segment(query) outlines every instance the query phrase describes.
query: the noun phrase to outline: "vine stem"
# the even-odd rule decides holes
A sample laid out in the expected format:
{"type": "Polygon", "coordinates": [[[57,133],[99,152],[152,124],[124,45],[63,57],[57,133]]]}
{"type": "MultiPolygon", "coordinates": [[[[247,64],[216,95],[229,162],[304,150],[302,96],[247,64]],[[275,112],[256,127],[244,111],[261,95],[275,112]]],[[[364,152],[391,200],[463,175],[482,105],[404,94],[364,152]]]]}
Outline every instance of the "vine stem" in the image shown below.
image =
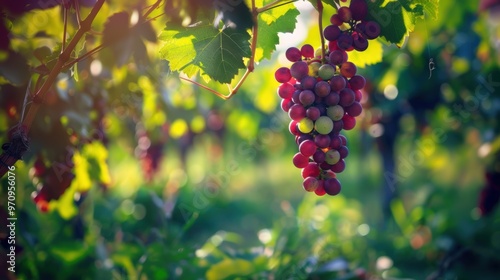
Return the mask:
{"type": "Polygon", "coordinates": [[[318,12],[319,13],[318,20],[320,36],[321,40],[321,44],[322,60],[325,60],[325,39],[323,35],[323,22],[322,24],[323,16],[323,5],[321,0],[317,0],[318,12]]]}
{"type": "MultiPolygon", "coordinates": [[[[28,149],[28,140],[27,135],[38,111],[43,102],[32,102],[28,109],[26,117],[22,120],[21,124],[12,129],[12,135],[18,135],[13,138],[9,148],[0,155],[0,178],[9,171],[9,167],[15,164],[21,158],[23,153],[28,149]]],[[[70,57],[74,49],[83,36],[91,29],[92,23],[106,0],[98,0],[87,17],[81,22],[80,26],[75,35],[59,56],[57,61],[40,88],[37,89],[33,99],[42,100],[56,80],[59,74],[70,57]]]]}

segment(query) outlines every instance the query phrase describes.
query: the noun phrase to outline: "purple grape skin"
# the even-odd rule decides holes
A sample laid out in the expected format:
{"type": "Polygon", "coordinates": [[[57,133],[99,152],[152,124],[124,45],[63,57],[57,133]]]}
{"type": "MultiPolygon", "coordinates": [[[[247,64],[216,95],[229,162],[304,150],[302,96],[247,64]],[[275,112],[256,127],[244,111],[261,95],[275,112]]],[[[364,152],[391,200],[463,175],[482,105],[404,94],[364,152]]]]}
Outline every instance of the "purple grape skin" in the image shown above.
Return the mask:
{"type": "Polygon", "coordinates": [[[349,7],[351,11],[352,17],[353,20],[359,21],[365,19],[365,18],[368,13],[368,8],[367,3],[363,0],[351,0],[350,6],[349,7]]]}
{"type": "Polygon", "coordinates": [[[342,145],[347,146],[347,138],[343,135],[340,134],[339,137],[340,137],[342,141],[342,145]]]}
{"type": "Polygon", "coordinates": [[[288,112],[290,110],[291,106],[295,105],[294,104],[292,100],[290,99],[282,99],[281,103],[281,107],[284,112],[288,112]]]}
{"type": "Polygon", "coordinates": [[[342,159],[347,157],[349,153],[349,151],[347,147],[346,146],[342,146],[338,148],[338,153],[339,151],[340,156],[342,159]]]}
{"type": "Polygon", "coordinates": [[[329,147],[330,143],[330,137],[329,135],[325,135],[319,134],[315,136],[315,140],[314,140],[316,144],[319,148],[325,148],[329,147]]]}
{"type": "Polygon", "coordinates": [[[342,50],[333,50],[329,55],[329,62],[335,65],[340,65],[345,62],[346,62],[348,58],[346,52],[342,50]]]}
{"type": "Polygon", "coordinates": [[[324,81],[318,81],[314,87],[314,90],[317,96],[321,97],[325,97],[326,96],[330,93],[331,89],[330,85],[328,82],[324,81]]]}
{"type": "Polygon", "coordinates": [[[314,89],[317,81],[316,78],[315,78],[311,76],[305,76],[300,82],[302,89],[307,89],[311,90],[314,89]]]}
{"type": "Polygon", "coordinates": [[[334,121],[334,125],[332,131],[332,132],[339,133],[343,128],[343,121],[341,120],[337,121],[334,121]]]}
{"type": "Polygon", "coordinates": [[[332,106],[337,105],[340,99],[338,92],[331,91],[326,97],[325,96],[324,103],[328,106],[332,106]]]}
{"type": "Polygon", "coordinates": [[[341,185],[337,178],[330,178],[324,181],[324,189],[326,193],[333,196],[339,194],[341,190],[341,185]]]}
{"type": "Polygon", "coordinates": [[[330,135],[330,143],[329,147],[333,149],[337,149],[341,147],[342,146],[342,142],[341,138],[337,135],[330,135]]]}
{"type": "Polygon", "coordinates": [[[345,88],[347,84],[346,79],[340,75],[338,75],[331,78],[330,81],[331,90],[334,91],[339,91],[345,88]]]}
{"type": "Polygon", "coordinates": [[[377,22],[373,21],[368,21],[365,26],[365,29],[364,34],[365,34],[367,39],[373,39],[377,38],[380,34],[381,28],[380,30],[380,26],[377,22]]]}
{"type": "Polygon", "coordinates": [[[346,108],[345,107],[345,112],[349,115],[353,117],[355,117],[359,116],[362,112],[363,109],[362,108],[361,104],[358,102],[354,102],[353,104],[346,108]]]}
{"type": "Polygon", "coordinates": [[[340,159],[336,164],[332,165],[332,166],[330,170],[336,173],[340,173],[344,171],[345,167],[345,161],[342,159],[340,159]]]}
{"type": "Polygon", "coordinates": [[[290,68],[291,76],[298,80],[300,80],[307,76],[309,68],[308,69],[308,64],[304,61],[295,61],[290,68]]]}
{"type": "Polygon", "coordinates": [[[353,44],[353,40],[352,36],[346,33],[342,33],[337,40],[337,46],[342,50],[346,50],[350,48],[353,44]]]}
{"type": "Polygon", "coordinates": [[[299,146],[303,141],[308,140],[313,140],[313,136],[309,134],[300,134],[302,135],[298,136],[297,143],[299,146]]]}
{"type": "Polygon", "coordinates": [[[315,94],[310,90],[303,90],[299,95],[299,99],[302,105],[307,106],[308,106],[314,103],[315,99],[315,94]]]}
{"type": "Polygon", "coordinates": [[[318,119],[321,115],[320,109],[316,107],[311,107],[306,110],[306,117],[314,121],[318,119]]]}
{"type": "Polygon", "coordinates": [[[364,77],[360,75],[354,75],[354,76],[350,78],[349,83],[352,90],[358,90],[362,89],[366,85],[366,81],[364,77]]]}
{"type": "Polygon", "coordinates": [[[281,84],[278,89],[278,94],[281,98],[286,99],[288,99],[292,97],[295,90],[294,86],[287,82],[282,84],[281,84]]]}
{"type": "Polygon", "coordinates": [[[328,25],[323,31],[323,36],[329,41],[335,41],[340,36],[342,32],[338,26],[334,25],[328,25]]]}
{"type": "Polygon", "coordinates": [[[368,40],[358,34],[353,34],[353,46],[355,50],[360,51],[365,51],[368,47],[368,40]]]}
{"type": "Polygon", "coordinates": [[[299,104],[294,104],[290,109],[288,113],[289,113],[289,115],[290,119],[298,121],[305,117],[306,111],[303,105],[299,104]]]}
{"type": "Polygon", "coordinates": [[[298,104],[299,103],[300,103],[299,97],[301,92],[303,91],[301,90],[298,90],[294,91],[294,92],[292,96],[292,100],[293,102],[298,104]]]}
{"type": "Polygon", "coordinates": [[[301,53],[299,49],[295,47],[291,47],[287,49],[285,53],[286,58],[291,62],[293,62],[300,61],[302,57],[301,58],[301,53]]]}
{"type": "Polygon", "coordinates": [[[322,150],[318,149],[313,155],[313,158],[314,162],[318,163],[319,164],[323,163],[325,159],[325,154],[322,150]]]}
{"type": "Polygon", "coordinates": [[[345,108],[351,106],[355,101],[355,96],[354,91],[353,91],[349,88],[345,88],[339,92],[340,99],[339,104],[340,105],[345,108]]]}

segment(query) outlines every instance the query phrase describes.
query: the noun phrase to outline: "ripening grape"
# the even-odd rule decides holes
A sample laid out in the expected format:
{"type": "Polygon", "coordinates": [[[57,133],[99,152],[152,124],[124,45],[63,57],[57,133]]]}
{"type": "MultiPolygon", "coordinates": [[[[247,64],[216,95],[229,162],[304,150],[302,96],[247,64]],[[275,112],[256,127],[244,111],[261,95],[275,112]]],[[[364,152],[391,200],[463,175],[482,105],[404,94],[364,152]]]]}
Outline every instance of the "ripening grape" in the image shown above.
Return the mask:
{"type": "Polygon", "coordinates": [[[305,76],[300,82],[300,83],[302,89],[307,89],[311,90],[314,89],[315,86],[317,81],[314,77],[310,76],[305,76]]]}
{"type": "Polygon", "coordinates": [[[365,87],[366,81],[364,77],[359,75],[355,75],[349,80],[349,84],[352,90],[359,90],[365,87]]]}
{"type": "Polygon", "coordinates": [[[294,47],[291,47],[287,49],[285,53],[286,58],[291,62],[293,62],[300,61],[302,57],[301,52],[298,48],[294,47]]]}
{"type": "Polygon", "coordinates": [[[329,147],[330,143],[330,136],[325,134],[319,134],[314,137],[315,144],[320,148],[325,148],[329,147]]]}
{"type": "Polygon", "coordinates": [[[352,15],[351,10],[347,7],[340,7],[337,12],[338,15],[340,19],[341,20],[346,23],[350,21],[352,19],[352,15]]]}
{"type": "Polygon", "coordinates": [[[345,62],[347,61],[347,54],[345,51],[339,49],[331,51],[328,58],[331,63],[335,65],[340,65],[345,62]]]}
{"type": "Polygon", "coordinates": [[[380,34],[380,30],[381,32],[380,26],[377,22],[373,21],[368,21],[367,23],[366,21],[364,33],[365,34],[367,39],[373,39],[377,38],[380,34]]]}
{"type": "Polygon", "coordinates": [[[286,67],[281,67],[275,71],[275,78],[277,82],[283,83],[288,82],[292,77],[290,71],[290,69],[286,67]]]}
{"type": "Polygon", "coordinates": [[[309,64],[309,71],[310,75],[315,76],[317,76],[318,71],[321,65],[321,63],[319,62],[314,61],[309,64]]]}
{"type": "Polygon", "coordinates": [[[279,86],[278,90],[278,94],[281,98],[285,99],[289,99],[292,98],[293,94],[295,91],[295,87],[291,84],[287,82],[286,82],[279,86]]]}
{"type": "Polygon", "coordinates": [[[324,102],[326,104],[324,105],[331,106],[337,105],[340,99],[338,92],[331,92],[324,98],[324,102]]]}
{"type": "Polygon", "coordinates": [[[318,180],[318,186],[316,190],[314,191],[317,196],[324,196],[326,193],[324,189],[324,180],[318,180]]]}
{"type": "Polygon", "coordinates": [[[347,84],[347,83],[345,78],[339,75],[332,77],[330,81],[331,90],[334,91],[339,91],[345,88],[347,84]]]}
{"type": "Polygon", "coordinates": [[[318,107],[311,107],[306,110],[306,116],[310,119],[314,121],[318,119],[321,115],[321,113],[318,107]]]}
{"type": "Polygon", "coordinates": [[[344,126],[343,128],[346,130],[350,130],[354,128],[356,124],[356,119],[352,116],[345,114],[342,119],[344,126]]]}
{"type": "Polygon", "coordinates": [[[341,185],[337,178],[330,178],[326,180],[325,179],[323,187],[326,193],[333,196],[339,194],[341,190],[341,185]]]}
{"type": "Polygon", "coordinates": [[[319,164],[323,163],[325,160],[325,153],[320,149],[318,149],[313,155],[313,161],[319,164]]]}
{"type": "Polygon", "coordinates": [[[310,162],[304,169],[303,167],[301,174],[303,178],[310,177],[317,177],[320,175],[320,171],[321,172],[318,164],[313,162],[310,162]]]}
{"type": "MultiPolygon", "coordinates": [[[[300,103],[304,106],[308,106],[314,103],[315,99],[315,93],[310,90],[303,90],[299,95],[299,99],[300,103]]],[[[354,92],[353,94],[353,100],[354,98],[354,92]]]]}
{"type": "Polygon", "coordinates": [[[327,108],[327,114],[330,119],[334,121],[336,121],[341,120],[344,115],[344,109],[343,107],[339,105],[334,105],[336,106],[331,106],[327,108]]]}
{"type": "Polygon", "coordinates": [[[341,158],[343,159],[347,157],[349,153],[349,151],[347,147],[346,146],[342,146],[340,147],[339,147],[338,151],[340,155],[341,158]]]}
{"type": "Polygon", "coordinates": [[[344,159],[340,159],[337,163],[333,164],[333,165],[330,170],[336,173],[340,173],[344,171],[345,169],[345,163],[344,159]]]}
{"type": "Polygon", "coordinates": [[[298,125],[298,121],[292,120],[289,124],[289,131],[292,135],[296,135],[296,136],[300,135],[300,131],[299,133],[297,126],[298,125]]]}
{"type": "Polygon", "coordinates": [[[309,162],[309,157],[305,156],[304,155],[300,153],[296,153],[293,158],[292,160],[295,167],[299,168],[303,168],[307,166],[309,162]]]}
{"type": "Polygon", "coordinates": [[[331,165],[333,165],[337,163],[340,159],[340,154],[337,150],[333,149],[329,149],[325,154],[325,162],[331,165]]]}
{"type": "Polygon", "coordinates": [[[328,25],[323,31],[324,38],[330,41],[334,41],[335,40],[339,37],[342,32],[338,26],[336,25],[328,25]]]}
{"type": "Polygon", "coordinates": [[[365,51],[368,47],[368,43],[367,39],[366,39],[359,34],[353,34],[353,46],[355,50],[360,51],[365,51]]]}
{"type": "Polygon", "coordinates": [[[288,112],[289,113],[289,117],[293,120],[299,121],[305,117],[306,111],[306,110],[303,105],[299,104],[294,104],[290,109],[288,112]]]}
{"type": "Polygon", "coordinates": [[[352,19],[357,20],[357,21],[364,20],[366,16],[368,13],[368,6],[366,2],[365,1],[367,0],[351,0],[350,6],[349,7],[351,11],[352,17],[352,19]]]}
{"type": "Polygon", "coordinates": [[[315,52],[314,48],[310,45],[308,44],[306,44],[302,46],[300,51],[302,56],[308,58],[313,58],[315,53],[315,52]]]}
{"type": "Polygon", "coordinates": [[[316,145],[313,140],[304,140],[299,146],[299,152],[305,156],[308,157],[312,156],[316,151],[316,145]]]}
{"type": "Polygon", "coordinates": [[[355,102],[355,95],[354,91],[349,88],[343,88],[339,93],[340,98],[339,103],[343,108],[347,107],[351,105],[355,102]]]}
{"type": "Polygon", "coordinates": [[[311,192],[315,191],[317,188],[319,184],[318,179],[315,178],[317,177],[306,177],[303,182],[303,186],[306,191],[311,192]]]}
{"type": "Polygon", "coordinates": [[[314,92],[315,92],[317,96],[321,97],[325,97],[330,94],[331,88],[329,83],[325,81],[321,81],[317,82],[314,88],[314,92]]]}
{"type": "Polygon", "coordinates": [[[281,103],[281,107],[284,112],[288,112],[290,108],[290,107],[294,105],[293,101],[290,99],[282,99],[281,103]]]}
{"type": "Polygon", "coordinates": [[[338,26],[342,25],[343,23],[343,21],[342,20],[338,14],[335,14],[331,16],[330,20],[331,24],[338,26]]]}
{"type": "Polygon", "coordinates": [[[343,76],[347,78],[350,78],[356,75],[357,69],[354,63],[348,61],[343,63],[342,63],[340,71],[343,76]]]}
{"type": "Polygon", "coordinates": [[[356,90],[354,91],[355,93],[355,101],[360,102],[362,98],[362,92],[360,90],[356,90]]]}
{"type": "Polygon", "coordinates": [[[342,142],[341,138],[337,135],[330,135],[330,143],[329,148],[333,149],[337,149],[341,147],[342,146],[342,142]]]}
{"type": "Polygon", "coordinates": [[[337,40],[337,46],[342,50],[348,50],[352,47],[353,43],[353,39],[352,36],[347,33],[342,33],[337,40]]]}
{"type": "Polygon", "coordinates": [[[299,121],[298,126],[299,131],[305,134],[310,133],[314,128],[314,122],[310,119],[305,117],[299,121]]]}
{"type": "Polygon", "coordinates": [[[306,76],[307,76],[308,72],[308,64],[304,61],[296,61],[298,62],[294,62],[290,68],[291,76],[298,80],[300,80],[306,76]]]}
{"type": "Polygon", "coordinates": [[[360,103],[358,102],[354,102],[353,104],[346,108],[345,109],[346,113],[353,117],[355,117],[359,116],[362,112],[362,107],[360,103]]]}
{"type": "Polygon", "coordinates": [[[334,76],[335,72],[335,67],[329,64],[325,64],[321,66],[318,71],[318,75],[321,79],[325,80],[329,80],[330,79],[334,76]]]}
{"type": "Polygon", "coordinates": [[[314,127],[316,131],[320,134],[324,134],[324,135],[328,134],[332,131],[333,127],[333,123],[332,119],[326,116],[320,116],[315,122],[314,127]]]}

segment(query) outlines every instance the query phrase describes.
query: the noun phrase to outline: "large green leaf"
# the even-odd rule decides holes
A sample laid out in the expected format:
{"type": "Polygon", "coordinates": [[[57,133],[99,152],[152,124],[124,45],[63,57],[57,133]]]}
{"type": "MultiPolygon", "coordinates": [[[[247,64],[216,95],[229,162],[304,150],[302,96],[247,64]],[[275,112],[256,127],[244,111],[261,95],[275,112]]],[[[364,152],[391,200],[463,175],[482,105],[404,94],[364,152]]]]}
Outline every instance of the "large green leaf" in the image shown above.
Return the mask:
{"type": "Polygon", "coordinates": [[[368,19],[377,21],[381,28],[381,32],[380,36],[390,43],[394,43],[399,46],[403,44],[407,36],[414,30],[417,19],[422,18],[427,14],[433,18],[437,18],[439,0],[395,0],[391,1],[377,0],[375,1],[367,1],[369,8],[369,12],[368,19]]]}
{"type": "MultiPolygon", "coordinates": [[[[263,58],[270,59],[271,55],[279,41],[278,33],[281,32],[285,33],[294,31],[296,23],[296,17],[300,14],[293,4],[291,4],[281,6],[267,11],[260,14],[258,18],[258,22],[259,30],[258,28],[257,48],[255,60],[259,61],[263,58]]],[[[257,7],[264,2],[261,0],[256,3],[257,7]]]]}
{"type": "Polygon", "coordinates": [[[230,83],[233,78],[238,74],[238,70],[246,67],[243,60],[246,57],[250,57],[250,35],[245,31],[240,31],[229,28],[225,28],[220,30],[210,25],[200,25],[198,26],[175,29],[167,29],[163,31],[159,38],[165,42],[160,51],[161,58],[168,60],[173,71],[181,71],[190,76],[199,72],[203,76],[207,75],[211,79],[223,83],[230,83]]]}

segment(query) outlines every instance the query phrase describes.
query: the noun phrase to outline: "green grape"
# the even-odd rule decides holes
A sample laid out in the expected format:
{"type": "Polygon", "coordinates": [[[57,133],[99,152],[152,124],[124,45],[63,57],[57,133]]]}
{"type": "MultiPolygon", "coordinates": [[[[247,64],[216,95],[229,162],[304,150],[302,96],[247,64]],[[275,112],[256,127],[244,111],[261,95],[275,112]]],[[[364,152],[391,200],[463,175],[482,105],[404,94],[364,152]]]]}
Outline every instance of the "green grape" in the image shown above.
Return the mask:
{"type": "Polygon", "coordinates": [[[316,121],[314,127],[319,134],[323,134],[324,135],[328,134],[332,131],[333,127],[333,120],[326,116],[320,116],[316,121]]]}
{"type": "Polygon", "coordinates": [[[341,120],[344,115],[344,111],[343,107],[339,105],[334,105],[336,106],[331,106],[327,108],[327,114],[330,119],[331,117],[331,120],[336,121],[341,120]]]}
{"type": "Polygon", "coordinates": [[[298,126],[299,131],[306,134],[311,132],[313,130],[314,126],[314,124],[312,120],[306,117],[299,121],[298,126]]]}
{"type": "Polygon", "coordinates": [[[325,153],[325,162],[331,165],[336,164],[340,159],[340,154],[337,150],[333,149],[331,149],[325,153]]]}
{"type": "Polygon", "coordinates": [[[330,79],[334,76],[335,72],[335,67],[329,64],[325,64],[321,66],[318,71],[318,75],[321,79],[325,80],[329,80],[330,79]]]}

